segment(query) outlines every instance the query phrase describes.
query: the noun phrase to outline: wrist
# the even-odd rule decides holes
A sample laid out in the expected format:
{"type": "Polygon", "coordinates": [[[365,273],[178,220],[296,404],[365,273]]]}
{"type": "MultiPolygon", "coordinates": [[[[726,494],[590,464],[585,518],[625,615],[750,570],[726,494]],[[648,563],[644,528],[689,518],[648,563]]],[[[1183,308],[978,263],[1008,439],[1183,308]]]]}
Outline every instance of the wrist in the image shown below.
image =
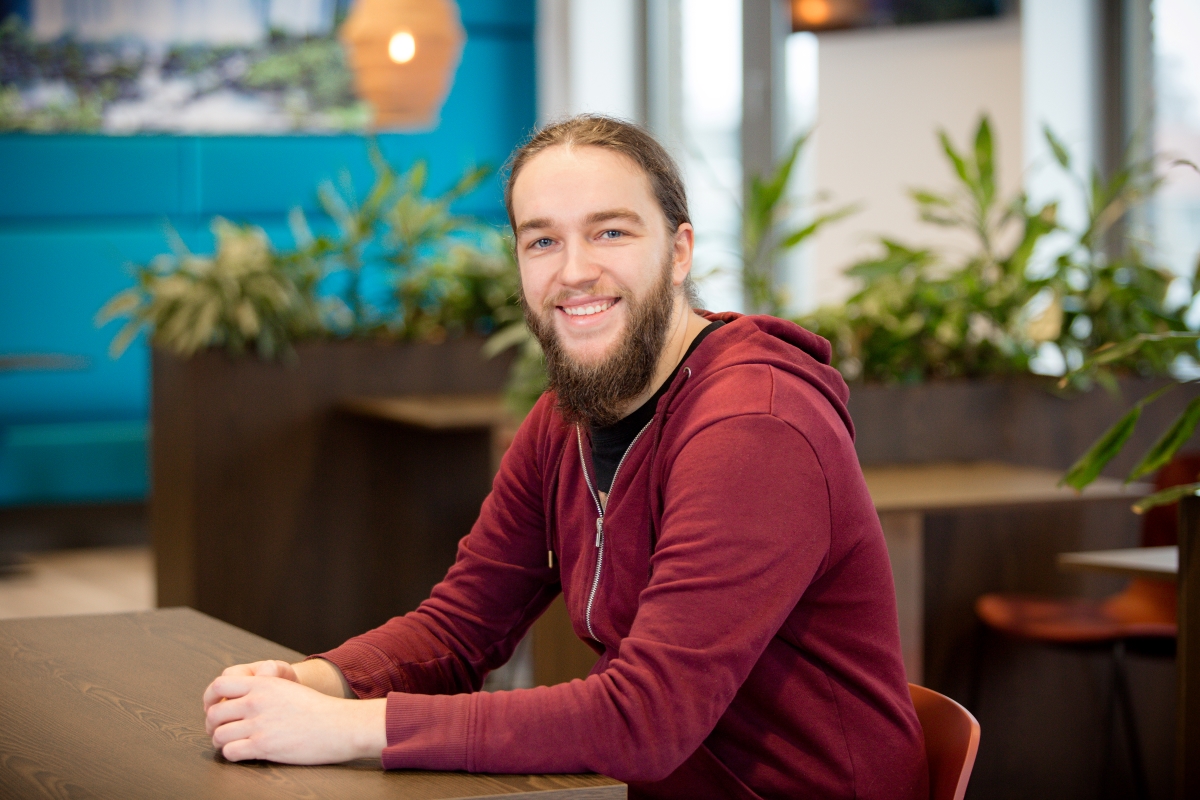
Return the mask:
{"type": "Polygon", "coordinates": [[[298,683],[326,695],[339,698],[354,699],[355,695],[341,671],[336,665],[329,661],[321,658],[312,658],[292,665],[298,683]]]}
{"type": "Polygon", "coordinates": [[[386,721],[386,698],[366,700],[351,700],[355,720],[352,736],[357,758],[365,758],[380,759],[387,744],[386,721]]]}

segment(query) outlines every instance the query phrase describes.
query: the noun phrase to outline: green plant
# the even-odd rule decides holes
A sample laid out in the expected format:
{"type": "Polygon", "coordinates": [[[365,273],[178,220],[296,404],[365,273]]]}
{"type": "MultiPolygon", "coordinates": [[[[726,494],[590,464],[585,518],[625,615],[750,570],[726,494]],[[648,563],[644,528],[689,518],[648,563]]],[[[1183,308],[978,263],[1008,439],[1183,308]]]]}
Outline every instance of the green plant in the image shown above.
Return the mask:
{"type": "Polygon", "coordinates": [[[157,256],[149,265],[135,267],[136,285],[116,295],[97,314],[97,325],[121,316],[129,319],[110,345],[113,357],[120,355],[143,329],[150,329],[152,343],[184,357],[209,347],[222,347],[237,355],[252,347],[265,359],[285,355],[294,339],[319,331],[317,305],[312,290],[316,277],[312,264],[302,257],[276,255],[261,228],[237,225],[216,217],[211,227],[218,243],[214,257],[192,255],[174,230],[168,230],[174,254],[157,256]]]}
{"type": "Polygon", "coordinates": [[[431,338],[429,297],[455,298],[456,307],[469,317],[473,311],[496,310],[513,303],[514,292],[501,301],[487,279],[499,248],[477,219],[452,213],[450,204],[474,190],[491,171],[485,167],[469,167],[451,189],[432,199],[424,194],[427,177],[427,165],[419,160],[401,174],[391,167],[373,142],[368,150],[375,173],[374,185],[360,204],[347,174],[342,176],[340,187],[327,180],[318,187],[319,202],[338,227],[335,234],[313,235],[302,212],[293,210],[293,227],[305,253],[321,267],[329,295],[325,325],[338,335],[387,335],[399,338],[431,338]]]}
{"type": "MultiPolygon", "coordinates": [[[[1040,273],[1031,268],[1031,257],[1044,236],[1058,229],[1056,202],[1033,206],[1022,193],[1001,203],[996,179],[995,152],[990,123],[985,115],[979,122],[971,150],[959,152],[944,131],[938,135],[958,185],[951,195],[916,189],[910,192],[922,221],[967,232],[977,244],[973,252],[960,260],[930,248],[915,248],[882,237],[880,256],[854,265],[846,271],[863,285],[843,306],[822,308],[798,321],[832,341],[835,363],[847,378],[891,382],[1026,373],[1043,344],[1054,344],[1071,367],[1100,344],[1141,334],[1186,329],[1183,307],[1168,308],[1165,301],[1172,274],[1147,262],[1142,250],[1126,236],[1115,257],[1107,234],[1158,186],[1153,162],[1130,163],[1106,180],[1095,174],[1080,189],[1087,197],[1088,223],[1040,273]]],[[[1131,366],[1145,373],[1163,373],[1174,354],[1144,359],[1131,366]]],[[[1061,169],[1072,170],[1067,150],[1047,129],[1045,133],[1061,169]]]]}
{"type": "Polygon", "coordinates": [[[794,140],[785,156],[770,175],[751,177],[742,219],[741,254],[741,271],[744,295],[747,307],[758,313],[782,316],[787,303],[787,296],[779,287],[775,275],[775,264],[781,256],[804,243],[827,225],[854,212],[855,206],[847,206],[819,214],[801,227],[790,227],[788,218],[791,212],[786,193],[797,161],[811,134],[805,133],[794,140]]]}
{"type": "MultiPolygon", "coordinates": [[[[1122,450],[1136,429],[1144,408],[1183,383],[1198,383],[1199,377],[1163,387],[1140,399],[1073,464],[1060,483],[1081,491],[1099,476],[1103,470],[1122,450]]],[[[1112,367],[1143,351],[1163,350],[1163,344],[1193,346],[1200,338],[1200,331],[1172,331],[1160,334],[1140,334],[1124,342],[1107,344],[1098,349],[1076,372],[1084,376],[1111,373],[1112,367]]],[[[1152,474],[1166,465],[1191,438],[1200,420],[1200,398],[1194,398],[1132,468],[1126,478],[1127,483],[1152,474]]],[[[1200,492],[1200,482],[1193,482],[1154,493],[1138,501],[1132,508],[1140,514],[1150,508],[1175,502],[1184,496],[1200,492]]],[[[1072,376],[1062,378],[1064,387],[1072,376]]]]}
{"type": "Polygon", "coordinates": [[[265,359],[286,355],[297,339],[328,336],[379,337],[403,340],[438,341],[470,333],[487,335],[519,318],[517,271],[502,236],[473,217],[452,214],[451,203],[473,190],[488,173],[486,168],[469,168],[450,190],[434,198],[425,197],[426,168],[422,161],[397,174],[372,143],[369,153],[375,168],[375,183],[362,203],[356,203],[348,177],[340,190],[328,181],[318,188],[321,203],[333,219],[335,232],[315,235],[299,208],[290,213],[296,250],[274,253],[261,229],[213,220],[218,249],[214,257],[191,255],[173,229],[168,231],[174,254],[159,256],[148,265],[134,267],[137,285],[113,298],[98,314],[98,324],[123,316],[129,320],[113,342],[113,354],[120,354],[140,331],[148,328],[153,343],[185,357],[207,347],[225,347],[236,354],[252,347],[265,359]]]}

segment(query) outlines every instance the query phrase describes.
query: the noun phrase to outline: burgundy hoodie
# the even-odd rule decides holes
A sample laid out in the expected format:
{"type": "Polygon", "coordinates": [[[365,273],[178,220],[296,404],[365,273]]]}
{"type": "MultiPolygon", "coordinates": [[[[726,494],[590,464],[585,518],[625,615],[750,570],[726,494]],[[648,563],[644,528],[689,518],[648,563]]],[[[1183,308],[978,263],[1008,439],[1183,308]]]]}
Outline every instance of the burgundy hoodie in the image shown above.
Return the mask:
{"type": "Polygon", "coordinates": [[[419,608],[322,655],[340,668],[359,698],[387,697],[385,767],[508,773],[598,772],[629,783],[631,797],[694,798],[928,798],[928,778],[921,730],[911,703],[901,658],[894,589],[884,539],[856,457],[845,383],[829,363],[827,341],[779,318],[711,313],[724,321],[689,357],[615,475],[602,523],[588,477],[593,474],[587,430],[565,422],[545,395],[523,423],[452,569],[419,608]],[[561,590],[576,633],[600,655],[588,679],[553,686],[491,693],[477,692],[486,673],[504,663],[534,621],[561,590]]]}

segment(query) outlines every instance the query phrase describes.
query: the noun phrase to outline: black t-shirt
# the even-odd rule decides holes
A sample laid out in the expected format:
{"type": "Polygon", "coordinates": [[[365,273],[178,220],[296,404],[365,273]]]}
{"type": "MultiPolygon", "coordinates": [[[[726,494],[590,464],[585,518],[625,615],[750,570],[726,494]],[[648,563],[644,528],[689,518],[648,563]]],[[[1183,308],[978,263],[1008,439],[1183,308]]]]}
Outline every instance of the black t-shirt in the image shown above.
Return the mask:
{"type": "Polygon", "coordinates": [[[597,491],[608,493],[620,462],[629,446],[654,415],[658,402],[665,393],[686,361],[708,334],[725,324],[721,321],[714,321],[697,334],[679,364],[654,395],[632,413],[609,426],[590,428],[592,457],[597,491]]]}

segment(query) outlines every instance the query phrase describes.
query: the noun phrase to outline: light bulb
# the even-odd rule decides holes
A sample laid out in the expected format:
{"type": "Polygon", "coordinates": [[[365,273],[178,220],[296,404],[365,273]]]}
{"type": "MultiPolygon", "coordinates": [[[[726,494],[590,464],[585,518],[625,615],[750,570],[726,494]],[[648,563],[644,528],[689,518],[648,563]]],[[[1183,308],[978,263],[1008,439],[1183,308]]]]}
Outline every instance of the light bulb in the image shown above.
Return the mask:
{"type": "Polygon", "coordinates": [[[409,62],[415,57],[416,43],[412,34],[407,31],[398,31],[391,36],[388,45],[388,54],[391,60],[399,65],[409,62]]]}
{"type": "Polygon", "coordinates": [[[831,9],[828,0],[800,0],[796,4],[796,11],[802,22],[811,25],[820,25],[829,21],[831,14],[831,9]]]}

